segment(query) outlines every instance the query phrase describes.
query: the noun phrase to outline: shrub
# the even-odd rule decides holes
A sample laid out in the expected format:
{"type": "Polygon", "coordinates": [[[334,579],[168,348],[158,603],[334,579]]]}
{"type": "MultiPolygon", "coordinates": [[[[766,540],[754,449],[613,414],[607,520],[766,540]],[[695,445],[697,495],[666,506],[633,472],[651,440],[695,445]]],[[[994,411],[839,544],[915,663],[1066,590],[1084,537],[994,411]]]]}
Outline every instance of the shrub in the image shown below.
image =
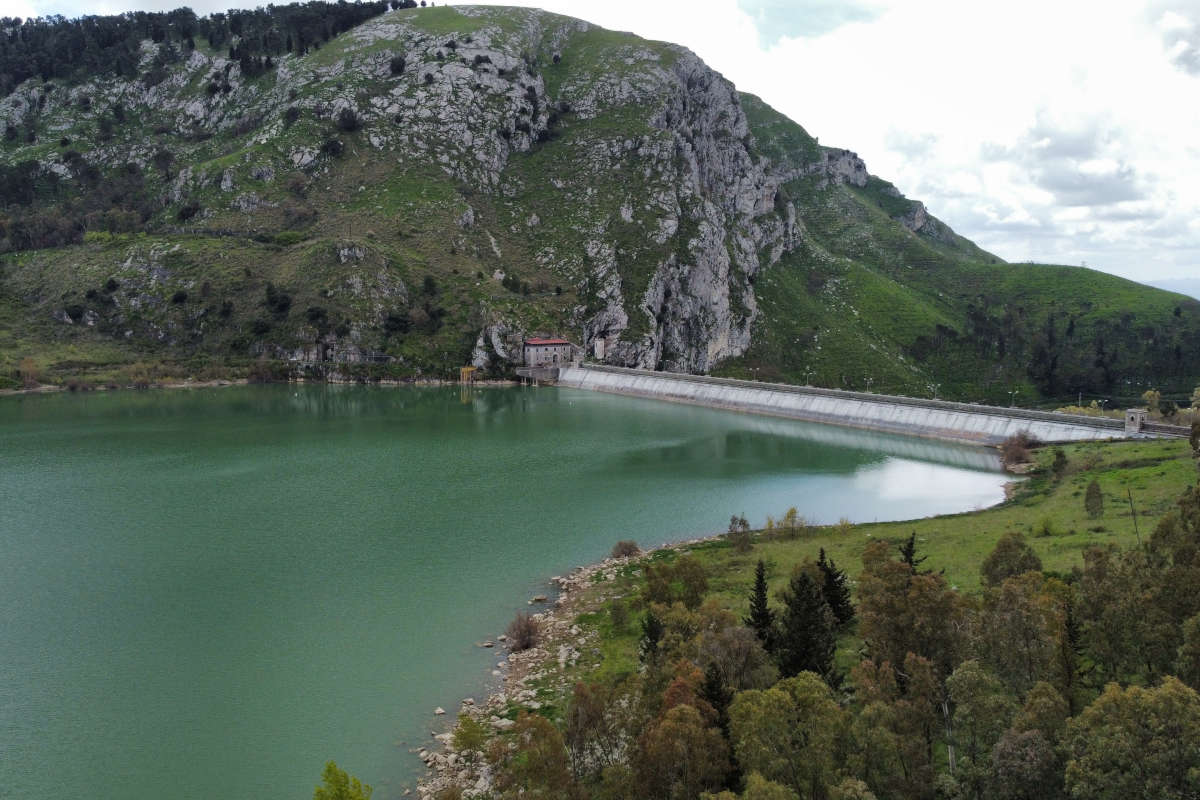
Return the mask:
{"type": "Polygon", "coordinates": [[[389,312],[385,317],[383,326],[386,334],[390,336],[394,334],[405,334],[411,329],[411,320],[408,314],[404,312],[389,312]]]}
{"type": "Polygon", "coordinates": [[[173,304],[180,305],[186,303],[188,299],[188,293],[183,290],[177,290],[172,296],[171,301],[173,304]]]}
{"type": "Polygon", "coordinates": [[[629,619],[629,613],[628,608],[623,600],[617,599],[610,604],[609,610],[610,621],[615,631],[624,631],[628,625],[629,619]]]}
{"type": "Polygon", "coordinates": [[[1103,495],[1099,484],[1097,480],[1093,479],[1088,485],[1086,490],[1084,503],[1087,514],[1093,519],[1102,517],[1104,512],[1104,504],[1103,495]]]}
{"type": "Polygon", "coordinates": [[[482,752],[488,740],[488,733],[484,725],[468,714],[462,712],[458,718],[458,724],[453,733],[453,742],[455,750],[461,752],[482,752]]]}
{"type": "Polygon", "coordinates": [[[344,132],[350,133],[356,131],[360,126],[360,122],[354,110],[348,107],[343,109],[338,113],[337,124],[338,128],[344,132]]]}
{"type": "Polygon", "coordinates": [[[37,387],[40,375],[40,371],[36,363],[31,357],[25,357],[20,362],[18,366],[18,372],[22,385],[27,389],[37,387]]]}
{"type": "Polygon", "coordinates": [[[1060,448],[1056,448],[1054,452],[1054,457],[1051,468],[1053,474],[1056,479],[1060,479],[1065,475],[1069,465],[1069,461],[1064,451],[1060,448]]]}
{"type": "Polygon", "coordinates": [[[406,65],[406,60],[404,56],[400,55],[396,55],[391,58],[389,62],[389,67],[391,75],[396,76],[402,74],[406,65]]]}
{"type": "Polygon", "coordinates": [[[179,209],[177,216],[178,221],[185,222],[196,216],[201,211],[201,206],[195,202],[189,202],[179,209]]]}
{"type": "Polygon", "coordinates": [[[999,539],[994,549],[983,561],[980,570],[983,583],[988,586],[999,586],[1005,579],[1033,571],[1041,571],[1042,567],[1041,561],[1019,532],[1008,532],[999,539]]]}
{"type": "Polygon", "coordinates": [[[1036,439],[1026,432],[1020,432],[1004,440],[1000,447],[1002,460],[1006,466],[1030,462],[1032,458],[1030,448],[1036,444],[1036,439]]]}
{"type": "Polygon", "coordinates": [[[621,540],[613,546],[611,553],[611,558],[627,558],[639,555],[641,551],[636,541],[630,540],[621,540]]]}
{"type": "Polygon", "coordinates": [[[290,125],[296,122],[300,118],[301,113],[299,108],[295,106],[289,106],[284,113],[285,124],[290,125]]]}
{"type": "Polygon", "coordinates": [[[323,154],[329,155],[335,157],[340,157],[344,150],[344,143],[335,137],[330,137],[321,145],[320,149],[323,154]]]}
{"type": "Polygon", "coordinates": [[[728,537],[736,551],[740,553],[749,553],[753,546],[750,530],[750,526],[744,515],[731,515],[728,531],[728,537]]]}
{"type": "Polygon", "coordinates": [[[273,312],[280,315],[285,315],[290,309],[292,302],[290,294],[278,288],[272,283],[268,282],[265,291],[265,305],[273,312]]]}
{"type": "Polygon", "coordinates": [[[507,645],[511,651],[516,652],[527,650],[536,646],[540,641],[540,629],[538,623],[530,613],[518,612],[506,629],[507,645]]]}

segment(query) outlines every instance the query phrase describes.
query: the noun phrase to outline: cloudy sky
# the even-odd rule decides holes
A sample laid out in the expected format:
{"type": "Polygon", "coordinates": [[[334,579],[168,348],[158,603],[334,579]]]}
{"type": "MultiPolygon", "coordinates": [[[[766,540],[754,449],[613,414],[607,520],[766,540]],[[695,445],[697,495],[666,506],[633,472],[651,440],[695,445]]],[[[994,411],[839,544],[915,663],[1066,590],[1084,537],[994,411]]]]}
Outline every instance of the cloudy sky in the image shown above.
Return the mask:
{"type": "MultiPolygon", "coordinates": [[[[686,45],[742,89],[759,95],[827,144],[858,151],[871,172],[889,180],[964,235],[1008,260],[1082,264],[1143,281],[1200,277],[1200,0],[1152,0],[1097,3],[1092,0],[1015,0],[988,4],[947,0],[542,0],[537,5],[613,28],[686,45]]],[[[104,0],[86,5],[62,0],[0,0],[0,15],[108,13],[136,8],[170,8],[180,4],[163,0],[104,0]]],[[[190,6],[200,13],[243,3],[199,0],[190,6]]]]}

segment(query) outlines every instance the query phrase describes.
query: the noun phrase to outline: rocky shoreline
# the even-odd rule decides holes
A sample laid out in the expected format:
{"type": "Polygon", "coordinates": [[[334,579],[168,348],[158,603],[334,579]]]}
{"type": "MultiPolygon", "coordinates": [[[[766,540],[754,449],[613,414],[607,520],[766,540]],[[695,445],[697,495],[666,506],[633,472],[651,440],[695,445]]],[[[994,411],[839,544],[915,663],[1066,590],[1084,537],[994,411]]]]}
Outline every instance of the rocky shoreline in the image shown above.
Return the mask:
{"type": "MultiPolygon", "coordinates": [[[[455,714],[467,714],[494,732],[504,732],[513,726],[513,709],[535,711],[543,706],[536,683],[544,691],[548,686],[556,697],[565,698],[571,689],[567,674],[589,650],[597,634],[574,623],[578,615],[598,610],[607,601],[617,596],[608,591],[586,591],[598,587],[613,586],[620,570],[637,563],[658,551],[685,548],[720,538],[722,533],[664,544],[630,557],[612,558],[576,568],[566,576],[553,576],[549,582],[557,592],[548,610],[532,614],[540,629],[540,645],[523,651],[509,653],[491,674],[501,679],[501,685],[481,703],[465,697],[455,714]]],[[[454,747],[451,723],[446,731],[431,734],[434,744],[413,750],[426,766],[428,774],[418,781],[416,793],[423,800],[434,800],[439,791],[452,786],[460,787],[465,798],[485,796],[491,791],[493,776],[481,752],[458,752],[454,747]]],[[[530,603],[549,599],[539,594],[530,603]]],[[[506,638],[500,635],[496,640],[503,646],[506,638]]],[[[488,641],[479,646],[488,647],[496,644],[488,641]]]]}

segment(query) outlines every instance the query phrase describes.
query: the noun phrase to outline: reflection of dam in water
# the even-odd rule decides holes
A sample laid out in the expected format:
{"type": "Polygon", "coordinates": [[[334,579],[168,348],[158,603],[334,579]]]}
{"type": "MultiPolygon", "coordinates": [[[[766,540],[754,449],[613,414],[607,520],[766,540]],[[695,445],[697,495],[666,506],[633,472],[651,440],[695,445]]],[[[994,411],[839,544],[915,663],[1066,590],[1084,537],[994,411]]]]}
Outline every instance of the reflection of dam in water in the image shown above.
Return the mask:
{"type": "Polygon", "coordinates": [[[747,424],[753,431],[777,437],[797,438],[832,446],[868,451],[911,460],[943,464],[970,469],[994,471],[1001,469],[999,454],[992,450],[913,437],[882,433],[863,429],[765,417],[747,417],[747,424]]]}
{"type": "Polygon", "coordinates": [[[557,369],[558,385],[582,389],[658,399],[890,433],[978,444],[997,444],[1021,432],[1044,442],[1055,442],[1185,435],[1184,429],[1160,425],[1143,425],[1140,419],[1132,431],[1121,420],[882,395],[612,367],[592,365],[557,369]]]}

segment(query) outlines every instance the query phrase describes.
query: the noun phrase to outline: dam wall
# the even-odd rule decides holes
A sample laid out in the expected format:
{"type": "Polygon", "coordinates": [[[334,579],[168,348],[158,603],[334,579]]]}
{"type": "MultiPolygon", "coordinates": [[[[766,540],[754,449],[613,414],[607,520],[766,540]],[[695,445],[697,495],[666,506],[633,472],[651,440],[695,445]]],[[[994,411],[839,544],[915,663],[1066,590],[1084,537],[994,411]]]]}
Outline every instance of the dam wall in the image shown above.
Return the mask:
{"type": "Polygon", "coordinates": [[[557,380],[561,386],[678,402],[905,435],[993,445],[1023,432],[1043,442],[1064,442],[1124,438],[1154,438],[1179,435],[1185,429],[1161,425],[1148,425],[1139,433],[1128,433],[1122,420],[856,392],[593,365],[560,367],[557,380]]]}

